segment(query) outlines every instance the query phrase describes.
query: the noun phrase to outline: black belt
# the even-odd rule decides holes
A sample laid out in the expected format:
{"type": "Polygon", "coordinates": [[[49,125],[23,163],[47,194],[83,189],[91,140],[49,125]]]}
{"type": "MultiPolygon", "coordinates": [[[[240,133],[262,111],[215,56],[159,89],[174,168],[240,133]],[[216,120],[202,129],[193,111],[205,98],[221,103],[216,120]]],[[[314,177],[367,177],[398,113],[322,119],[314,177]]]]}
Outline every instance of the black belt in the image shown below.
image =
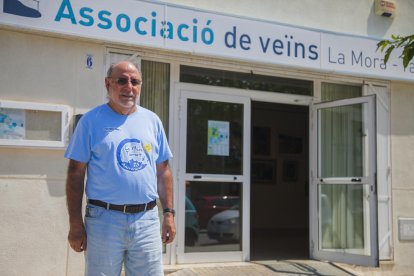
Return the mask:
{"type": "Polygon", "coordinates": [[[101,207],[103,207],[109,210],[113,210],[120,211],[124,213],[137,213],[153,209],[156,205],[156,200],[150,202],[145,204],[127,205],[119,205],[107,203],[99,200],[90,199],[89,198],[88,203],[101,207]]]}

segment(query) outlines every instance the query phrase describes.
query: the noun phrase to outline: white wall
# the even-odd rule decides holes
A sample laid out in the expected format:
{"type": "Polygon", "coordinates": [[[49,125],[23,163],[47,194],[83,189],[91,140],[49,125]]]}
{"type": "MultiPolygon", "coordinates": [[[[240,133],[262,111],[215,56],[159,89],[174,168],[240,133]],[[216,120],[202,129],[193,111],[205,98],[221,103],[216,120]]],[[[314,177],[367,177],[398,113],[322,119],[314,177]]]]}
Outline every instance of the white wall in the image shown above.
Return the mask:
{"type": "Polygon", "coordinates": [[[102,81],[104,53],[104,48],[98,45],[61,39],[15,32],[0,30],[0,58],[2,62],[0,78],[0,83],[3,84],[0,89],[0,97],[7,100],[32,101],[47,103],[64,104],[77,107],[81,110],[95,105],[97,101],[102,102],[102,98],[104,86],[102,81]],[[86,54],[94,54],[94,69],[86,69],[86,54]],[[102,87],[99,91],[95,88],[102,87]]]}
{"type": "MultiPolygon", "coordinates": [[[[0,275],[67,275],[83,275],[83,255],[69,252],[66,240],[68,228],[65,195],[65,183],[67,162],[63,157],[64,150],[29,149],[0,147],[0,216],[2,220],[0,231],[0,242],[2,250],[0,257],[0,275]]],[[[101,45],[8,31],[0,30],[0,58],[1,62],[0,87],[0,99],[61,104],[69,105],[71,108],[76,107],[72,112],[81,112],[103,102],[103,71],[104,49],[101,45]],[[94,69],[87,69],[85,64],[86,54],[94,54],[95,64],[94,69]]]]}
{"type": "MultiPolygon", "coordinates": [[[[64,190],[67,162],[63,157],[63,150],[26,149],[4,148],[0,147],[0,216],[2,220],[0,231],[0,243],[3,250],[0,255],[0,275],[83,275],[83,256],[68,249],[66,238],[68,230],[64,190]]],[[[82,113],[94,106],[103,102],[104,93],[103,76],[105,45],[98,42],[87,42],[73,39],[55,38],[49,36],[12,30],[0,29],[0,99],[64,104],[73,108],[73,113],[82,113]],[[94,58],[94,69],[86,69],[86,54],[92,54],[94,58]]],[[[412,34],[412,21],[414,13],[414,1],[406,0],[397,1],[398,7],[398,16],[394,19],[383,18],[372,14],[373,0],[350,0],[346,1],[318,0],[264,0],[260,1],[240,0],[214,0],[206,1],[184,0],[166,0],[162,2],[182,4],[204,9],[302,26],[373,37],[388,37],[392,34],[412,34]]],[[[391,99],[392,163],[393,208],[395,259],[396,266],[413,266],[414,243],[398,241],[397,216],[414,217],[414,170],[414,150],[413,146],[414,133],[413,114],[414,96],[414,84],[392,83],[391,99]]]]}
{"type": "Polygon", "coordinates": [[[401,83],[393,83],[391,97],[391,126],[392,174],[393,216],[394,246],[394,257],[395,263],[404,266],[410,266],[413,272],[414,241],[399,241],[398,234],[398,217],[414,218],[414,129],[414,125],[413,121],[414,117],[414,85],[401,83]]]}
{"type": "Polygon", "coordinates": [[[289,24],[302,27],[313,28],[342,33],[366,36],[376,38],[389,37],[393,34],[409,35],[413,33],[412,24],[412,20],[414,13],[414,1],[407,0],[397,1],[397,16],[392,19],[379,16],[374,14],[374,0],[348,0],[344,1],[338,0],[260,0],[255,1],[247,0],[212,0],[208,1],[190,0],[163,0],[160,2],[182,5],[195,8],[253,18],[260,18],[264,20],[289,24]]]}

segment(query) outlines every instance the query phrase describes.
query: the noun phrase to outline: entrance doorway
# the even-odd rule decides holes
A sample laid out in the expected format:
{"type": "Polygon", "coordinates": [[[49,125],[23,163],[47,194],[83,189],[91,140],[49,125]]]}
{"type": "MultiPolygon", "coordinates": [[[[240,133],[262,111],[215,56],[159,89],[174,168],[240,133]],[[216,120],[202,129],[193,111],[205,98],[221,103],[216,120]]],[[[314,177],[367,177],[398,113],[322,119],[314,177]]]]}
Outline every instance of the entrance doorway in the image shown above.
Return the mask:
{"type": "Polygon", "coordinates": [[[241,96],[219,94],[224,90],[211,87],[197,87],[193,85],[180,84],[178,96],[180,109],[180,123],[179,127],[180,139],[180,157],[178,181],[178,213],[186,216],[177,216],[178,226],[177,230],[179,243],[177,249],[177,263],[224,262],[248,260],[249,244],[248,236],[249,228],[249,210],[250,128],[250,98],[241,96]]]}
{"type": "Polygon", "coordinates": [[[250,260],[291,259],[309,259],[309,145],[309,107],[253,101],[251,112],[251,177],[250,256],[250,260]]]}

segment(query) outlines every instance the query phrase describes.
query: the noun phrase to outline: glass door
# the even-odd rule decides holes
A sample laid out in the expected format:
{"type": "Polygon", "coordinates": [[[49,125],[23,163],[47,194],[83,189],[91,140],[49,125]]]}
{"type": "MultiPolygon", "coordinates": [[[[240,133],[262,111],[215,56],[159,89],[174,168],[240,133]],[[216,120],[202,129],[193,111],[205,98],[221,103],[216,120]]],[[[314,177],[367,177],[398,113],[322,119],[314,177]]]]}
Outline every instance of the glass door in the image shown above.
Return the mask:
{"type": "Polygon", "coordinates": [[[180,113],[179,150],[178,202],[179,214],[186,214],[178,219],[178,246],[177,263],[227,261],[242,261],[248,259],[249,245],[248,235],[249,217],[248,208],[249,204],[250,164],[250,98],[218,94],[215,89],[205,88],[201,91],[189,85],[190,89],[180,89],[179,96],[180,113]]]}
{"type": "Polygon", "coordinates": [[[311,257],[318,259],[368,266],[378,266],[377,215],[376,197],[375,104],[375,96],[370,96],[323,103],[314,105],[311,119],[312,135],[311,148],[313,149],[311,162],[312,166],[311,175],[311,257]]]}

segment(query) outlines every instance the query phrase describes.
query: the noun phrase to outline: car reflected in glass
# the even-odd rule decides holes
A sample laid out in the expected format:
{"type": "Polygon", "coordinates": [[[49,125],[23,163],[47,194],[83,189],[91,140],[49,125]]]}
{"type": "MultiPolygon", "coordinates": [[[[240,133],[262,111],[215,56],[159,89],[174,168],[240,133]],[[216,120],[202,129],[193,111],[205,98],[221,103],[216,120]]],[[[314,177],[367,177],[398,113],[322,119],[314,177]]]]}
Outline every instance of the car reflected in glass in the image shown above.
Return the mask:
{"type": "Polygon", "coordinates": [[[204,196],[195,200],[194,199],[194,204],[199,214],[199,223],[201,229],[206,229],[209,221],[214,215],[221,212],[226,210],[239,203],[241,197],[237,196],[229,196],[225,195],[223,196],[204,196]]]}
{"type": "Polygon", "coordinates": [[[229,209],[214,215],[209,221],[207,226],[208,236],[210,239],[214,239],[218,241],[223,243],[227,243],[240,242],[241,232],[240,225],[241,227],[240,220],[240,204],[236,204],[229,209]]]}
{"type": "Polygon", "coordinates": [[[198,241],[200,228],[199,225],[199,216],[197,211],[194,205],[188,197],[186,197],[185,200],[185,246],[194,246],[197,241],[198,241]]]}

